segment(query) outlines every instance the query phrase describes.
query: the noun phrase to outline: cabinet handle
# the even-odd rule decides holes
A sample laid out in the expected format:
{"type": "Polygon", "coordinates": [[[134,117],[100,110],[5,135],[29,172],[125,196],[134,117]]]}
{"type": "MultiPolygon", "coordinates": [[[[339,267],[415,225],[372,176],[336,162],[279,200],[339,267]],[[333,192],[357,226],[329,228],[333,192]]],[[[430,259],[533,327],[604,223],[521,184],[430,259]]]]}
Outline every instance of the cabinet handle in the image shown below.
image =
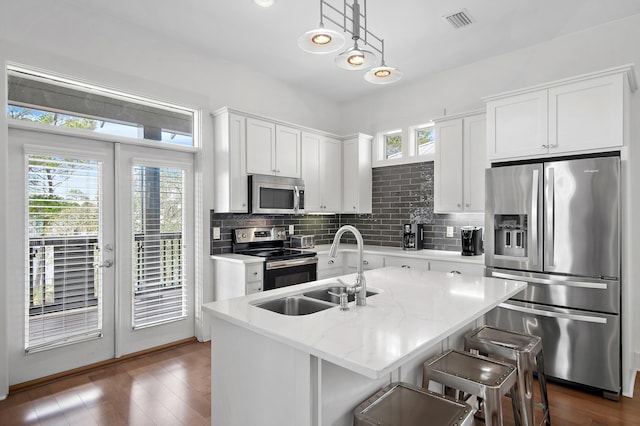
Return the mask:
{"type": "Polygon", "coordinates": [[[327,263],[330,265],[335,263],[334,260],[329,260],[327,263]]]}
{"type": "Polygon", "coordinates": [[[459,203],[458,202],[457,207],[461,207],[461,204],[459,203]]]}
{"type": "Polygon", "coordinates": [[[253,275],[258,275],[258,272],[253,272],[253,275]]]}
{"type": "Polygon", "coordinates": [[[354,211],[356,208],[356,206],[353,206],[354,211]]]}
{"type": "Polygon", "coordinates": [[[550,144],[549,147],[550,149],[557,148],[558,145],[556,144],[550,144]]]}
{"type": "Polygon", "coordinates": [[[366,265],[370,264],[369,263],[367,260],[363,260],[363,264],[366,265]]]}
{"type": "Polygon", "coordinates": [[[401,268],[405,268],[410,269],[411,267],[412,266],[408,265],[405,264],[401,266],[401,268]]]}
{"type": "Polygon", "coordinates": [[[280,173],[280,171],[281,170],[277,169],[277,173],[280,173]]]}
{"type": "Polygon", "coordinates": [[[545,149],[548,149],[549,147],[549,145],[543,144],[541,147],[545,149]]]}
{"type": "Polygon", "coordinates": [[[461,274],[461,272],[456,270],[452,270],[451,272],[450,270],[450,274],[462,275],[461,274]]]}

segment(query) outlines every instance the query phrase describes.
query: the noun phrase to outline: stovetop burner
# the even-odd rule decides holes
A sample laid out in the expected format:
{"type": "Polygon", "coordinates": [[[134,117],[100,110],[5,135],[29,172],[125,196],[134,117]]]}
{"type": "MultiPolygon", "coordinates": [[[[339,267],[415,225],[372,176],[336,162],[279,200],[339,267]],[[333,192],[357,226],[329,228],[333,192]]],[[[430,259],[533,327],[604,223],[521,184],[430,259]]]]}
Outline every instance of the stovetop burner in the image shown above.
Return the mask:
{"type": "Polygon", "coordinates": [[[310,257],[315,257],[317,253],[308,251],[296,249],[292,249],[284,247],[284,242],[287,238],[286,227],[274,227],[270,228],[239,228],[234,230],[234,236],[233,253],[262,257],[267,261],[283,260],[310,257]]]}

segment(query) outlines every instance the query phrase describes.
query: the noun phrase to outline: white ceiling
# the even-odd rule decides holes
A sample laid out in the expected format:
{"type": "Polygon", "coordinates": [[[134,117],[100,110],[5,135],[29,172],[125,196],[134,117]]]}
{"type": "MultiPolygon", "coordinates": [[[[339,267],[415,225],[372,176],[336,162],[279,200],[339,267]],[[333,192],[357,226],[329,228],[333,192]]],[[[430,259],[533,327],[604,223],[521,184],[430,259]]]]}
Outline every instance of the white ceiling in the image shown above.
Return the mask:
{"type": "MultiPolygon", "coordinates": [[[[16,25],[15,16],[28,16],[33,25],[40,18],[42,23],[57,21],[57,29],[71,28],[84,17],[96,28],[134,26],[156,37],[160,43],[165,39],[198,50],[203,54],[241,64],[302,88],[315,92],[339,102],[393,88],[427,75],[542,42],[591,27],[640,13],[640,0],[369,0],[367,5],[369,30],[385,40],[386,63],[404,72],[404,79],[389,86],[375,86],[364,81],[362,72],[338,69],[333,62],[333,55],[312,55],[298,48],[297,39],[305,31],[316,28],[319,22],[319,0],[277,0],[275,6],[267,9],[256,6],[252,0],[72,0],[47,1],[22,0],[3,5],[13,9],[0,18],[0,26],[16,25]],[[457,30],[440,17],[463,8],[476,20],[472,25],[457,30]]],[[[331,5],[341,8],[342,0],[328,0],[331,5]]],[[[109,37],[118,37],[118,31],[112,31],[109,37]]],[[[55,43],[64,43],[66,39],[58,37],[55,43]]],[[[332,24],[325,22],[327,27],[335,28],[332,24]]]]}

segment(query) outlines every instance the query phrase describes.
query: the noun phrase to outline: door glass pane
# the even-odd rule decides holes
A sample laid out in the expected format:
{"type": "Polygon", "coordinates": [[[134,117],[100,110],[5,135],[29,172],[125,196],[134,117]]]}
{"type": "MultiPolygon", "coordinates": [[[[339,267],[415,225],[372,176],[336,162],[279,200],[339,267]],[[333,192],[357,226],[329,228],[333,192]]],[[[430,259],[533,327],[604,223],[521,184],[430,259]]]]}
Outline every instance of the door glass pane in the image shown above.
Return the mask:
{"type": "Polygon", "coordinates": [[[25,351],[33,351],[53,347],[101,335],[102,324],[101,271],[97,266],[101,263],[100,243],[101,237],[101,162],[62,157],[29,155],[27,159],[27,221],[26,310],[25,351]]]}
{"type": "Polygon", "coordinates": [[[185,318],[187,314],[187,304],[185,276],[185,268],[186,260],[184,255],[183,236],[184,230],[183,203],[184,171],[179,168],[161,168],[136,165],[133,169],[133,298],[133,328],[145,327],[185,318]]]}

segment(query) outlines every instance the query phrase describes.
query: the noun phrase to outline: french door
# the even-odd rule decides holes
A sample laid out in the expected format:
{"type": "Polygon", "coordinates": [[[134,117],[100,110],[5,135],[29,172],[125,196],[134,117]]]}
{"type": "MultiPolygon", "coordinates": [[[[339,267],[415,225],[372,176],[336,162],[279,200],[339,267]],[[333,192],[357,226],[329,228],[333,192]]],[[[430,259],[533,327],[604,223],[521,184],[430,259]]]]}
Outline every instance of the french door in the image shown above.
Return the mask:
{"type": "Polygon", "coordinates": [[[7,236],[14,244],[9,256],[8,287],[10,384],[16,384],[193,336],[193,234],[191,154],[128,146],[70,135],[9,128],[9,195],[11,224],[7,236]]]}

